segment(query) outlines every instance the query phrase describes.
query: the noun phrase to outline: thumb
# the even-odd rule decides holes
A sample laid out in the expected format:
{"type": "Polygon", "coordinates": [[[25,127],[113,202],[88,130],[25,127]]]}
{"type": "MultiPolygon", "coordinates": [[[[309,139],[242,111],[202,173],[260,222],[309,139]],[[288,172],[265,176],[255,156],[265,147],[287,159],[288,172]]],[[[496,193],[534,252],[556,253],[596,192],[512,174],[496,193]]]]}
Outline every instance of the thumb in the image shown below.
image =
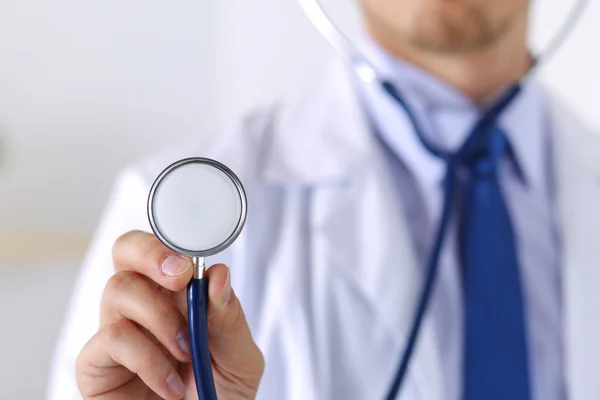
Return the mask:
{"type": "MultiPolygon", "coordinates": [[[[214,373],[222,376],[215,376],[216,383],[221,377],[232,384],[238,385],[242,383],[246,388],[256,390],[264,369],[264,360],[262,354],[253,339],[241,305],[231,286],[231,276],[230,269],[222,264],[216,264],[206,270],[206,275],[209,281],[208,329],[209,335],[209,343],[214,373]]],[[[245,389],[243,388],[231,388],[235,390],[245,389]]]]}

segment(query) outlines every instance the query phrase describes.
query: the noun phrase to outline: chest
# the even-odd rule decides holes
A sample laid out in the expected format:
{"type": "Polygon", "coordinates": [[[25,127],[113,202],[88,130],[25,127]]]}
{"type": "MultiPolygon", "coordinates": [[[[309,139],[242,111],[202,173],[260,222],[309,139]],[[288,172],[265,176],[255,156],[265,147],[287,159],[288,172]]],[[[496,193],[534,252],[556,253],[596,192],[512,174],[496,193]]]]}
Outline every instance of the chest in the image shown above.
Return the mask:
{"type": "MultiPolygon", "coordinates": [[[[366,168],[362,179],[336,182],[307,190],[289,191],[274,191],[259,201],[266,206],[260,213],[269,213],[269,218],[261,218],[260,228],[249,219],[249,227],[254,232],[265,228],[265,221],[277,221],[261,236],[246,237],[248,252],[245,262],[254,265],[267,265],[263,283],[241,295],[256,303],[249,315],[264,346],[266,359],[282,357],[280,348],[272,353],[269,349],[273,342],[284,342],[285,358],[295,360],[279,373],[293,376],[285,394],[294,398],[294,393],[314,394],[314,398],[341,398],[350,399],[383,398],[395,372],[413,315],[415,305],[421,286],[422,274],[416,262],[410,234],[406,228],[406,217],[393,187],[389,170],[384,163],[366,168]],[[262,292],[260,304],[255,302],[258,290],[262,292]],[[265,252],[255,250],[262,247],[265,252]]],[[[432,328],[424,328],[415,358],[419,360],[411,371],[405,394],[426,388],[435,395],[427,398],[437,398],[442,387],[422,382],[410,390],[412,385],[425,377],[431,382],[439,379],[439,355],[433,342],[432,328]]]]}
{"type": "MultiPolygon", "coordinates": [[[[286,398],[381,398],[387,389],[400,357],[422,283],[422,269],[415,253],[410,230],[410,219],[402,206],[402,193],[396,189],[394,176],[382,158],[356,174],[358,179],[336,182],[307,189],[275,190],[255,203],[256,221],[250,220],[242,254],[236,264],[254,276],[254,284],[246,285],[240,296],[249,307],[249,318],[269,365],[278,365],[272,379],[285,382],[283,390],[286,398]],[[282,358],[286,362],[269,363],[272,358],[282,358]],[[272,351],[272,342],[285,344],[272,351]]],[[[448,359],[439,341],[440,328],[431,315],[427,315],[403,393],[409,399],[443,399],[447,395],[448,379],[458,381],[443,368],[448,359]]],[[[557,332],[565,325],[565,352],[580,365],[583,359],[588,365],[593,358],[578,345],[573,346],[570,338],[574,332],[581,332],[572,321],[572,312],[557,324],[552,303],[561,305],[561,289],[569,286],[560,282],[560,275],[547,274],[538,275],[534,267],[530,281],[537,287],[545,279],[544,287],[558,287],[558,293],[550,291],[535,301],[541,306],[539,315],[551,323],[537,325],[543,330],[557,332]]],[[[540,207],[532,207],[529,213],[540,213],[532,218],[523,218],[520,230],[524,238],[537,237],[534,242],[525,242],[533,259],[549,261],[535,263],[547,269],[561,257],[545,251],[544,241],[552,240],[552,232],[538,244],[540,225],[531,221],[547,222],[540,207]]],[[[556,351],[558,336],[554,336],[540,352],[556,351]]],[[[585,325],[596,329],[597,325],[586,319],[585,325]]],[[[577,313],[580,325],[583,318],[577,313]]]]}

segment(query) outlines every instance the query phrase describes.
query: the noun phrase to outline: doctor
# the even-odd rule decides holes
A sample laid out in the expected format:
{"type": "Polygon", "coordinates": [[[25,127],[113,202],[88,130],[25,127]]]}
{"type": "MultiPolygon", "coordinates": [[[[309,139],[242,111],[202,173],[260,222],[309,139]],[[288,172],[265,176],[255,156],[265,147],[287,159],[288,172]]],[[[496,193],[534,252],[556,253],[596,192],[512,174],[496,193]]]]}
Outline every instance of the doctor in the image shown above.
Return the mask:
{"type": "MultiPolygon", "coordinates": [[[[55,361],[49,398],[57,400],[90,399],[194,398],[185,326],[184,288],[192,273],[189,261],[175,257],[150,234],[144,210],[152,179],[169,163],[188,156],[207,156],[224,162],[240,176],[248,193],[249,215],[243,236],[217,260],[226,264],[211,268],[210,307],[211,347],[218,390],[221,399],[383,399],[388,394],[405,348],[442,212],[447,164],[422,145],[404,108],[380,86],[360,82],[341,62],[334,62],[321,79],[264,112],[252,114],[233,129],[212,138],[189,143],[135,164],[122,173],[83,267],[55,361]]],[[[600,388],[600,139],[535,79],[530,79],[494,123],[494,137],[472,164],[463,163],[446,239],[441,249],[438,276],[398,398],[413,400],[493,400],[497,399],[578,400],[598,399],[600,388]],[[487,184],[488,203],[472,195],[487,184]]],[[[410,106],[429,144],[453,152],[470,134],[482,108],[494,103],[500,94],[526,73],[532,61],[527,46],[529,0],[362,0],[367,32],[360,48],[410,106]]]]}

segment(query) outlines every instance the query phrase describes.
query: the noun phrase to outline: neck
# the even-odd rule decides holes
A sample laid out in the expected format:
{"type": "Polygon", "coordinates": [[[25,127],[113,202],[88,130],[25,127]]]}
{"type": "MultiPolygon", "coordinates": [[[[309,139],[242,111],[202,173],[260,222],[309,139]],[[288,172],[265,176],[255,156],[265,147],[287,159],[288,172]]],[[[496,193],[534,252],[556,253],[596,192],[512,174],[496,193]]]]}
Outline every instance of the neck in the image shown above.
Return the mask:
{"type": "Polygon", "coordinates": [[[532,61],[526,45],[527,31],[527,15],[523,15],[497,40],[488,47],[471,51],[457,52],[438,52],[427,49],[418,48],[389,34],[381,25],[369,23],[367,18],[367,27],[371,35],[380,46],[390,53],[418,66],[437,76],[462,92],[474,101],[480,103],[521,79],[529,69],[532,61]]]}

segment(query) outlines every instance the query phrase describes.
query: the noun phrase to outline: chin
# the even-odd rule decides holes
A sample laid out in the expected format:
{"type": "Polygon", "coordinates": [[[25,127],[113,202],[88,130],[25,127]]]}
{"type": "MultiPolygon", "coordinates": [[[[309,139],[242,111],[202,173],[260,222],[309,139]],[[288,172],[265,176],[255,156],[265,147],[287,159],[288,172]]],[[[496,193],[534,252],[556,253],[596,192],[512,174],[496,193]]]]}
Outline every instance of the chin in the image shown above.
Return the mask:
{"type": "Polygon", "coordinates": [[[480,50],[489,46],[498,40],[509,25],[507,21],[501,22],[495,21],[486,14],[483,7],[476,7],[470,2],[458,0],[428,0],[417,14],[405,35],[407,40],[416,46],[434,51],[451,52],[464,52],[480,50]]]}
{"type": "Polygon", "coordinates": [[[474,52],[491,46],[510,30],[514,22],[527,15],[529,0],[361,0],[365,10],[367,22],[373,31],[379,31],[381,35],[410,44],[415,47],[436,52],[474,52]]]}

